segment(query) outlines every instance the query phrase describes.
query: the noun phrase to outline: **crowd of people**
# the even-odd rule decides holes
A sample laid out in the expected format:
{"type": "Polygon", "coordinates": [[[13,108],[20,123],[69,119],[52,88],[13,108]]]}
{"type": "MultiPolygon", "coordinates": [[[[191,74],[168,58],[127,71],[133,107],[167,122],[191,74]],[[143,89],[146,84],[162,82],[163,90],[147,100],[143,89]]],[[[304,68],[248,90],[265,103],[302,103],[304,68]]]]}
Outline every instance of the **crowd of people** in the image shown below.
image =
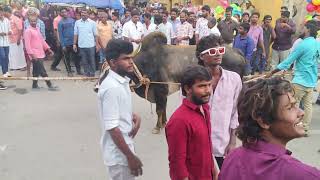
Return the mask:
{"type": "MultiPolygon", "coordinates": [[[[73,62],[77,74],[93,78],[106,60],[110,66],[110,70],[101,82],[98,93],[100,115],[103,130],[101,142],[104,160],[112,180],[130,180],[142,174],[142,163],[135,152],[133,139],[140,128],[141,118],[132,111],[132,101],[128,75],[134,71],[133,67],[132,53],[137,50],[146,36],[153,32],[161,32],[165,35],[168,45],[188,46],[195,45],[199,65],[186,69],[180,82],[183,96],[182,105],[175,111],[166,127],[166,137],[168,145],[170,173],[171,180],[210,180],[218,178],[222,180],[245,179],[298,179],[316,180],[320,178],[320,171],[293,158],[286,148],[288,142],[299,137],[308,136],[312,114],[312,94],[318,79],[318,62],[320,54],[320,45],[316,39],[319,28],[318,17],[306,23],[303,32],[293,48],[293,37],[297,30],[287,7],[281,7],[281,16],[272,27],[273,16],[267,15],[261,18],[260,13],[252,8],[241,16],[233,13],[233,7],[226,7],[224,18],[216,18],[210,6],[204,5],[199,12],[189,1],[185,7],[178,6],[168,10],[157,1],[144,9],[133,7],[127,9],[122,17],[118,11],[106,9],[89,10],[85,8],[77,9],[62,7],[57,10],[46,4],[40,10],[31,7],[27,9],[6,6],[0,8],[0,56],[3,75],[7,77],[11,76],[9,70],[26,70],[29,75],[32,66],[33,77],[48,77],[43,62],[47,55],[54,55],[53,61],[50,67],[52,71],[61,71],[57,68],[62,59],[69,77],[74,75],[73,62]],[[287,70],[294,64],[294,77],[291,85],[289,81],[278,78],[265,79],[243,86],[239,74],[221,68],[222,58],[227,46],[238,49],[246,59],[245,75],[261,73],[270,70],[268,76],[282,70],[287,70]],[[243,142],[243,146],[235,150],[237,137],[243,142]],[[305,113],[296,104],[304,108],[305,113]],[[272,51],[270,60],[270,47],[272,51]]],[[[58,89],[51,82],[47,81],[49,89],[58,89]]],[[[39,88],[37,81],[33,81],[32,88],[39,88]]],[[[1,89],[7,88],[1,84],[1,89]]]]}

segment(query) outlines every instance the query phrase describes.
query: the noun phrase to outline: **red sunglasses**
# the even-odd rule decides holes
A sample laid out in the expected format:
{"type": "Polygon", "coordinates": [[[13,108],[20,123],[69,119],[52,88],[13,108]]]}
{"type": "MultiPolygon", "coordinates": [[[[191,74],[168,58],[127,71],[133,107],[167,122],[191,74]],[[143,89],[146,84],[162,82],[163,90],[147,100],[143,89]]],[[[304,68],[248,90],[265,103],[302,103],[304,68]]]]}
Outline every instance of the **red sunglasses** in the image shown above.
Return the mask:
{"type": "Polygon", "coordinates": [[[216,48],[211,48],[204,51],[199,54],[203,55],[207,53],[210,55],[208,56],[213,56],[217,55],[218,52],[220,55],[226,54],[225,53],[225,47],[220,47],[216,48]]]}

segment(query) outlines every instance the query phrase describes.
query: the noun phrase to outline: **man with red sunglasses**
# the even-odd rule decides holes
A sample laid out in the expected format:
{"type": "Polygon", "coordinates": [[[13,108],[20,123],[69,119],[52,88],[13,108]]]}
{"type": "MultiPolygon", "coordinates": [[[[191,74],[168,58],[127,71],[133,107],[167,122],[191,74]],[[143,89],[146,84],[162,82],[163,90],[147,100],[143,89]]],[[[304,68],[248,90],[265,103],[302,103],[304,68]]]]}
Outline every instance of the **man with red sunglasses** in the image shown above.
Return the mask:
{"type": "Polygon", "coordinates": [[[235,129],[236,129],[238,125],[238,121],[237,102],[238,97],[242,88],[242,82],[240,77],[237,73],[225,70],[220,66],[222,62],[222,57],[225,52],[225,48],[222,44],[222,39],[214,35],[210,35],[202,38],[199,42],[196,49],[196,55],[198,58],[200,65],[207,67],[210,71],[213,77],[212,82],[213,92],[209,101],[210,107],[212,132],[211,130],[211,137],[213,154],[218,164],[219,168],[221,168],[223,163],[224,157],[230,153],[235,147],[236,143],[235,129]]]}

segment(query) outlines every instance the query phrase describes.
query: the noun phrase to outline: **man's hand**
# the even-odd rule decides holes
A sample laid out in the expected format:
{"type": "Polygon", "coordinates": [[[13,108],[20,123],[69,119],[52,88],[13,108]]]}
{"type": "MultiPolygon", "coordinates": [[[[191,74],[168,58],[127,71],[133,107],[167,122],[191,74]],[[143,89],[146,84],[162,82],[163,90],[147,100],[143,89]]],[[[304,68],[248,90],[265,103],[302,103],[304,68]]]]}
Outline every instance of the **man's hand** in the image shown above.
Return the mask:
{"type": "Polygon", "coordinates": [[[138,44],[141,43],[142,40],[140,39],[135,40],[133,41],[138,44]]]}
{"type": "Polygon", "coordinates": [[[7,34],[3,32],[2,33],[1,31],[0,36],[5,36],[7,34]]]}
{"type": "Polygon", "coordinates": [[[138,115],[134,114],[133,115],[133,120],[134,126],[132,130],[129,134],[129,136],[133,138],[135,137],[137,133],[140,128],[141,123],[141,119],[138,115]]]}
{"type": "Polygon", "coordinates": [[[225,150],[224,156],[226,156],[232,151],[235,149],[236,145],[235,143],[229,143],[225,150]]]}
{"type": "Polygon", "coordinates": [[[12,35],[12,32],[10,30],[7,35],[12,35]]]}
{"type": "Polygon", "coordinates": [[[73,51],[76,52],[77,52],[77,45],[73,45],[73,51]]]}
{"type": "Polygon", "coordinates": [[[49,56],[53,56],[54,54],[54,52],[50,49],[48,49],[48,54],[49,56]]]}
{"type": "Polygon", "coordinates": [[[142,168],[143,164],[142,163],[138,157],[134,155],[131,156],[127,158],[128,162],[129,169],[131,170],[131,174],[135,176],[139,176],[143,174],[142,168]]]}
{"type": "Polygon", "coordinates": [[[262,54],[262,58],[266,58],[266,52],[263,52],[262,54]]]}
{"type": "Polygon", "coordinates": [[[100,45],[96,45],[96,52],[99,52],[101,48],[101,46],[100,45]]]}
{"type": "Polygon", "coordinates": [[[35,55],[31,54],[30,56],[32,60],[36,60],[37,58],[35,55]]]}

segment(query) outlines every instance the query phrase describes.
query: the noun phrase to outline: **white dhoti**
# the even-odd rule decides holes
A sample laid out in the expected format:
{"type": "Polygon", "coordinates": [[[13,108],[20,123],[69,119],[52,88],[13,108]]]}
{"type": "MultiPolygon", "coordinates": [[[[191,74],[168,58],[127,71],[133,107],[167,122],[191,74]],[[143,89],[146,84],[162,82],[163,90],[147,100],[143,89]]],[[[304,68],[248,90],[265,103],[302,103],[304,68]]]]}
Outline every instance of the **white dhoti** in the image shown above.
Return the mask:
{"type": "Polygon", "coordinates": [[[17,43],[10,43],[9,46],[9,69],[13,69],[13,70],[25,68],[26,66],[26,61],[23,48],[23,45],[22,40],[20,44],[21,45],[17,45],[17,43]]]}

